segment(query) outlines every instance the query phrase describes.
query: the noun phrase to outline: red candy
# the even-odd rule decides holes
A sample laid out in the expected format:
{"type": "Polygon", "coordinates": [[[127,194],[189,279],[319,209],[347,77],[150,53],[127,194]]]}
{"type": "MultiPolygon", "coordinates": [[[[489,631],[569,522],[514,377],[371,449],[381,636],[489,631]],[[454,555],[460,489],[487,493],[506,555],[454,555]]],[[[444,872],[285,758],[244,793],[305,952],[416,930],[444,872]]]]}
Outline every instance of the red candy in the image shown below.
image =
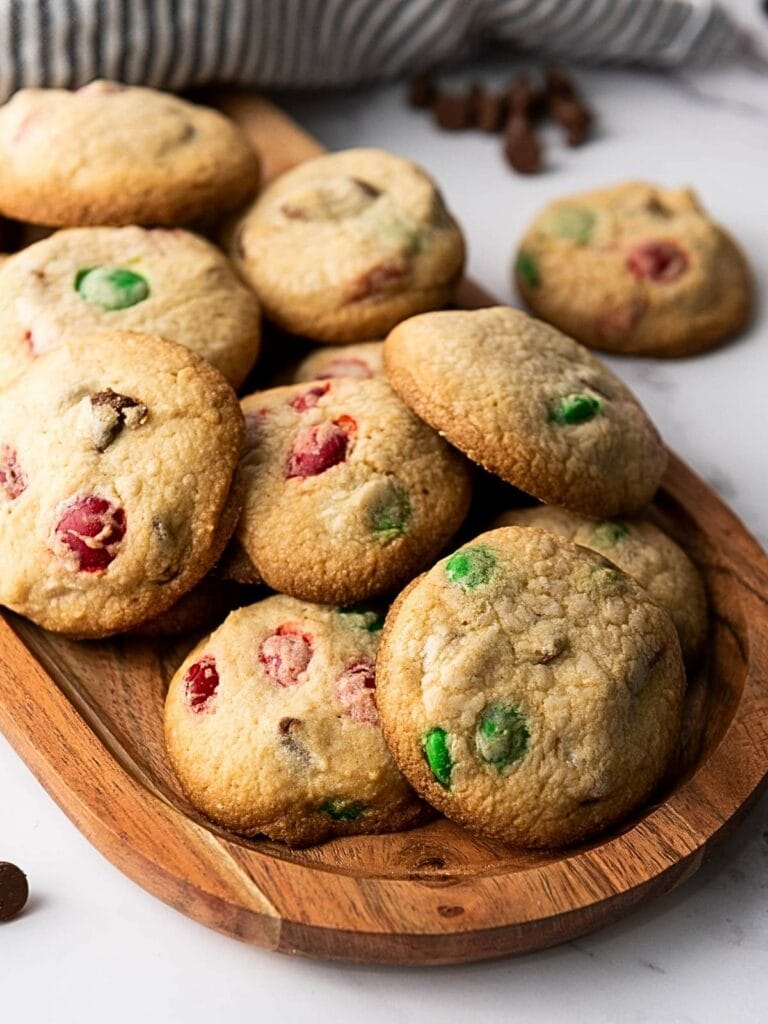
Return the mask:
{"type": "Polygon", "coordinates": [[[334,421],[327,421],[298,431],[294,438],[286,472],[286,478],[304,478],[320,474],[346,460],[350,440],[356,429],[356,423],[351,417],[341,416],[334,421]]]}
{"type": "Polygon", "coordinates": [[[371,661],[363,659],[349,664],[338,680],[336,686],[337,696],[345,714],[356,722],[377,725],[380,720],[374,699],[375,683],[375,667],[371,661]]]}
{"type": "Polygon", "coordinates": [[[74,560],[78,570],[90,573],[104,571],[115,558],[126,531],[126,516],[124,511],[106,499],[95,495],[76,498],[67,503],[55,527],[55,533],[60,555],[74,560]]]}
{"type": "Polygon", "coordinates": [[[323,371],[317,375],[319,379],[324,379],[342,377],[369,378],[373,376],[371,368],[364,360],[353,357],[343,357],[327,362],[323,371]]]}
{"type": "Polygon", "coordinates": [[[16,451],[8,445],[3,444],[0,448],[0,494],[4,495],[8,500],[14,500],[26,490],[28,482],[26,476],[20,466],[16,451]]]}
{"type": "Polygon", "coordinates": [[[189,667],[184,677],[185,688],[184,693],[185,701],[190,708],[197,713],[204,711],[217,690],[219,683],[219,676],[217,671],[214,657],[210,655],[205,655],[197,662],[189,667]]]}
{"type": "Polygon", "coordinates": [[[313,645],[311,636],[303,632],[297,623],[284,623],[278,627],[274,633],[263,640],[259,649],[259,660],[264,667],[268,677],[282,687],[294,686],[304,681],[303,674],[308,666],[313,654],[313,645]]]}
{"type": "Polygon", "coordinates": [[[636,246],[629,252],[626,262],[627,268],[638,278],[660,283],[669,283],[680,277],[688,267],[688,257],[681,247],[672,241],[664,240],[656,240],[642,243],[636,246]]]}
{"type": "Polygon", "coordinates": [[[314,407],[318,404],[320,398],[324,396],[330,389],[330,383],[323,385],[316,385],[312,387],[307,391],[295,397],[290,403],[293,409],[298,412],[302,412],[314,407]]]}

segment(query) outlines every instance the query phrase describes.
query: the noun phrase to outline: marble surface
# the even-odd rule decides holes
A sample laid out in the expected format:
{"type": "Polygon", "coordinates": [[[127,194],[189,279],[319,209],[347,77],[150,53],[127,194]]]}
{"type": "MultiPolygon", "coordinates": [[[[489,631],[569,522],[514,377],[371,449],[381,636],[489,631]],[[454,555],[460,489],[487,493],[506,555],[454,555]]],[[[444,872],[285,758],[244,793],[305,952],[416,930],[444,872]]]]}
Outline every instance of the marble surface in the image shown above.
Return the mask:
{"type": "MultiPolygon", "coordinates": [[[[21,1024],[159,1021],[195,1024],[224,1018],[322,1022],[457,1021],[620,1022],[624,1024],[711,1024],[766,1021],[768,980],[768,799],[763,802],[691,882],[607,930],[547,952],[512,960],[457,968],[396,970],[315,963],[260,952],[203,929],[145,894],[88,846],[0,737],[0,858],[16,862],[29,874],[33,895],[25,916],[0,928],[0,1019],[21,1024]]],[[[739,237],[755,267],[761,298],[754,327],[737,342],[707,356],[674,362],[616,359],[611,364],[635,388],[671,445],[719,491],[765,544],[768,539],[768,489],[765,411],[768,394],[768,331],[763,300],[768,253],[766,170],[768,163],[768,76],[739,69],[676,79],[637,71],[584,71],[578,77],[600,112],[600,138],[580,151],[565,150],[554,132],[548,136],[549,172],[526,180],[508,173],[494,138],[436,133],[425,115],[406,109],[399,85],[349,96],[285,100],[292,112],[330,147],[377,144],[419,160],[435,174],[470,238],[470,272],[505,302],[514,302],[507,271],[514,242],[540,203],[561,193],[637,176],[696,186],[712,211],[739,237]]],[[[759,25],[756,4],[734,4],[759,25]]],[[[508,62],[488,67],[486,77],[511,70],[508,62]]],[[[768,19],[762,38],[768,50],[768,19]]]]}

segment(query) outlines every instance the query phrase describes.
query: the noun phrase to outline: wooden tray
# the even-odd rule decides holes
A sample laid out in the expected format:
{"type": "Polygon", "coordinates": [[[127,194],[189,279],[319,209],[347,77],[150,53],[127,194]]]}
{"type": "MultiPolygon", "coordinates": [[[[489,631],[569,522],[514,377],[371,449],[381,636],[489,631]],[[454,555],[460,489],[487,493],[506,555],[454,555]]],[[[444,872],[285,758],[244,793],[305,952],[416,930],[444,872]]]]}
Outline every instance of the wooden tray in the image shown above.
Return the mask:
{"type": "MultiPolygon", "coordinates": [[[[56,637],[11,614],[0,617],[0,728],[55,800],[96,847],[138,884],[194,919],[256,945],[286,952],[363,962],[434,964],[467,961],[534,950],[592,931],[692,876],[705,856],[762,790],[768,770],[768,559],[737,518],[691,470],[674,456],[657,503],[660,514],[705,575],[711,603],[712,631],[705,665],[691,683],[687,732],[678,766],[662,800],[617,832],[592,845],[558,853],[526,854],[472,836],[444,820],[397,835],[348,838],[298,852],[267,841],[243,841],[204,822],[185,804],[165,761],[161,733],[161,709],[165,684],[184,653],[183,644],[162,653],[163,645],[125,640],[83,644],[56,637]]],[[[320,147],[274,108],[245,94],[229,94],[220,104],[241,122],[266,158],[267,177],[319,151],[320,147]]],[[[491,299],[469,284],[462,299],[468,305],[487,304],[491,299]]]]}

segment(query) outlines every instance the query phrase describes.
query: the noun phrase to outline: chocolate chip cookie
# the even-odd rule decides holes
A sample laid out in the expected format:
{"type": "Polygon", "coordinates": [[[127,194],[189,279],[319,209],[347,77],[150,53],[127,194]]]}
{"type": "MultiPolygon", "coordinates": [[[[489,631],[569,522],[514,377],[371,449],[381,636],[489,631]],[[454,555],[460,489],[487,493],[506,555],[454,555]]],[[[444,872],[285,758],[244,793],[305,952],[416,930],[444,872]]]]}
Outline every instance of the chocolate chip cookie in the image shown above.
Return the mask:
{"type": "Polygon", "coordinates": [[[185,793],[196,808],[226,827],[246,835],[262,834],[298,846],[337,836],[398,830],[415,822],[424,810],[393,762],[382,737],[375,701],[375,664],[379,619],[374,613],[350,612],[309,604],[279,594],[232,613],[224,624],[190,653],[171,681],[165,707],[166,748],[185,793]]]}
{"type": "Polygon", "coordinates": [[[750,274],[744,255],[731,236],[710,218],[691,189],[663,189],[645,182],[632,182],[556,200],[540,213],[522,239],[515,263],[515,276],[521,296],[538,316],[593,348],[614,352],[663,356],[682,356],[704,351],[744,329],[752,303],[750,274]]]}
{"type": "Polygon", "coordinates": [[[643,804],[663,776],[679,735],[685,676],[673,621],[635,581],[595,553],[536,528],[507,527],[480,535],[412,583],[397,599],[387,618],[377,661],[377,704],[385,736],[397,764],[419,794],[449,817],[482,834],[525,847],[553,847],[581,841],[619,821],[643,804]]]}

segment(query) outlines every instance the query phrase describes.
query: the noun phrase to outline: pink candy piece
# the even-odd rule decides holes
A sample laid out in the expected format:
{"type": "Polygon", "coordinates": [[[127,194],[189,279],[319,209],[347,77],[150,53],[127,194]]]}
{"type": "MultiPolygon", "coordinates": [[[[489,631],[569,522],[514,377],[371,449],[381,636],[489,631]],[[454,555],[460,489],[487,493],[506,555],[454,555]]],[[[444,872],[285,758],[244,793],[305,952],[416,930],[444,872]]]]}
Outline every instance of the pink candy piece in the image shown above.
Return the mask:
{"type": "Polygon", "coordinates": [[[298,431],[294,438],[286,472],[286,478],[304,478],[321,474],[346,459],[350,440],[356,429],[356,423],[351,417],[341,416],[334,421],[327,421],[298,431]]]}
{"type": "Polygon", "coordinates": [[[369,378],[374,375],[372,369],[364,360],[354,357],[342,357],[328,361],[325,365],[322,372],[317,375],[319,379],[324,379],[342,377],[369,378]]]}
{"type": "Polygon", "coordinates": [[[54,531],[59,555],[75,562],[77,570],[91,573],[104,571],[115,558],[126,531],[126,516],[124,511],[103,497],[91,495],[73,499],[65,505],[54,531]]]}
{"type": "Polygon", "coordinates": [[[284,623],[277,628],[274,633],[263,640],[259,649],[259,660],[263,666],[268,677],[282,687],[294,686],[304,681],[304,673],[308,666],[313,654],[313,646],[312,637],[303,631],[298,623],[284,623]]]}
{"type": "Polygon", "coordinates": [[[200,660],[189,667],[184,677],[184,697],[187,704],[194,712],[199,713],[205,710],[208,704],[216,692],[219,684],[219,676],[217,671],[214,657],[210,655],[204,655],[200,660]]]}
{"type": "Polygon", "coordinates": [[[356,722],[378,725],[379,717],[374,698],[375,686],[375,668],[372,662],[366,659],[362,659],[349,664],[336,683],[336,693],[344,713],[356,722]]]}
{"type": "Polygon", "coordinates": [[[3,443],[0,447],[0,495],[4,495],[9,501],[17,498],[26,490],[28,483],[26,476],[19,463],[16,450],[3,443]]]}
{"type": "Polygon", "coordinates": [[[634,247],[629,253],[626,260],[626,266],[637,278],[658,283],[669,283],[677,279],[686,271],[689,262],[686,253],[677,243],[667,240],[655,240],[642,243],[634,247]]]}
{"type": "Polygon", "coordinates": [[[331,384],[327,383],[323,385],[315,385],[308,390],[295,397],[290,403],[293,409],[300,413],[316,406],[321,398],[330,390],[331,384]]]}

